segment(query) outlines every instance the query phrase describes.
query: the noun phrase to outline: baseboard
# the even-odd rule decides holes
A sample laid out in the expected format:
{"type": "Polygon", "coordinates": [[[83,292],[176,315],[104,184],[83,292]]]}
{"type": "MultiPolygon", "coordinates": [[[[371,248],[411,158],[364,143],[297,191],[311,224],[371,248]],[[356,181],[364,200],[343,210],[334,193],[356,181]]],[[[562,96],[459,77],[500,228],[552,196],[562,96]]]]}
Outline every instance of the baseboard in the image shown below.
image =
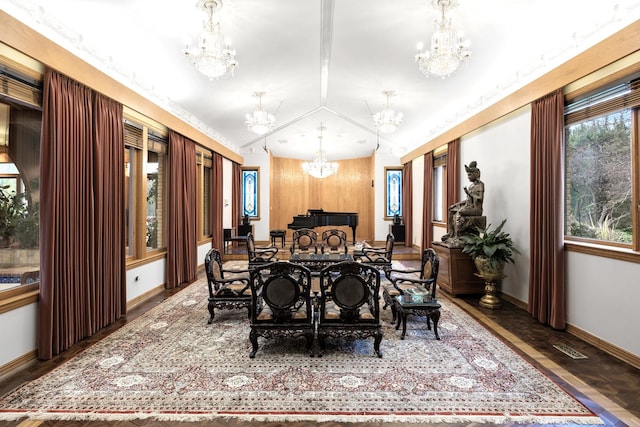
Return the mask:
{"type": "MultiPolygon", "coordinates": [[[[565,330],[567,332],[603,351],[611,355],[636,368],[640,369],[640,357],[614,345],[601,339],[574,325],[567,323],[565,330]]],[[[528,310],[528,304],[508,295],[499,293],[499,297],[526,311],[528,310]]]]}
{"type": "Polygon", "coordinates": [[[164,285],[160,285],[160,286],[153,288],[150,290],[127,302],[127,311],[128,311],[152,297],[157,295],[163,292],[165,288],[164,285]]]}
{"type": "Polygon", "coordinates": [[[567,324],[566,331],[599,349],[611,355],[640,370],[640,357],[637,356],[627,351],[601,339],[571,324],[567,324]]]}
{"type": "Polygon", "coordinates": [[[1,366],[0,367],[0,380],[1,380],[8,376],[25,368],[29,365],[37,360],[37,350],[33,350],[1,366]]]}

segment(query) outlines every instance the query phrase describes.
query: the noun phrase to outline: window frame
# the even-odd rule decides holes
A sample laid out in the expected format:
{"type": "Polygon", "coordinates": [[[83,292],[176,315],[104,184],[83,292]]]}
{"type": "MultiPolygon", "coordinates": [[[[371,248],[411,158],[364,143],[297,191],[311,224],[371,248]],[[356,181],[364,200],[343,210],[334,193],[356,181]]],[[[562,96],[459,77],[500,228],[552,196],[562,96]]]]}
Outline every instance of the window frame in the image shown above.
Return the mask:
{"type": "Polygon", "coordinates": [[[447,171],[447,158],[448,152],[445,148],[445,152],[434,152],[433,173],[433,195],[434,193],[432,210],[433,218],[432,224],[445,226],[447,221],[447,214],[448,210],[447,201],[447,184],[448,180],[447,171]],[[436,220],[436,199],[435,195],[438,189],[436,188],[437,182],[435,178],[437,168],[442,168],[442,174],[440,183],[441,205],[441,213],[440,211],[441,220],[436,220]]]}
{"type": "Polygon", "coordinates": [[[243,217],[248,214],[250,220],[260,220],[260,210],[261,206],[260,197],[260,167],[254,166],[241,166],[240,186],[241,192],[240,208],[241,216],[243,217]],[[256,206],[248,212],[246,206],[247,199],[246,190],[247,179],[252,176],[255,177],[254,192],[253,190],[252,199],[256,206]]]}
{"type": "MultiPolygon", "coordinates": [[[[623,83],[628,82],[633,93],[629,96],[621,96],[610,101],[606,99],[602,102],[603,106],[587,107],[571,110],[568,106],[579,103],[577,99],[572,99],[571,94],[565,94],[565,115],[564,128],[565,134],[568,126],[584,121],[600,117],[627,109],[631,110],[630,144],[631,156],[631,206],[632,240],[630,244],[620,242],[601,240],[583,237],[567,235],[565,226],[564,242],[567,250],[599,256],[625,260],[636,263],[640,262],[640,213],[640,91],[640,80],[628,77],[622,81],[618,81],[581,95],[580,99],[587,99],[607,94],[610,89],[623,83]]],[[[563,202],[565,209],[563,221],[566,225],[567,218],[566,205],[567,181],[566,164],[563,171],[564,177],[564,190],[565,194],[563,202]]],[[[563,141],[565,148],[567,142],[563,141]]]]}
{"type": "Polygon", "coordinates": [[[132,233],[133,237],[133,253],[126,253],[126,264],[127,268],[153,261],[166,255],[166,225],[167,209],[166,205],[168,182],[168,130],[163,129],[161,125],[150,123],[143,117],[125,112],[125,127],[130,126],[140,130],[140,138],[136,140],[125,138],[125,150],[133,149],[134,165],[129,172],[133,179],[133,194],[128,195],[134,206],[129,207],[130,213],[133,217],[129,224],[133,227],[132,233]],[[159,173],[164,173],[162,188],[163,193],[161,199],[162,203],[160,216],[165,222],[161,229],[164,234],[163,244],[151,249],[147,247],[147,223],[146,219],[147,213],[147,167],[149,150],[158,153],[164,158],[164,166],[160,168],[159,173]],[[150,147],[155,147],[155,150],[150,150],[150,147]]]}
{"type": "Polygon", "coordinates": [[[383,218],[386,220],[393,220],[396,214],[391,214],[389,197],[390,179],[397,175],[400,181],[398,193],[398,198],[399,212],[397,215],[401,218],[403,218],[404,210],[404,204],[403,195],[404,185],[403,174],[404,168],[401,166],[390,166],[384,168],[384,209],[383,218]]]}
{"type": "Polygon", "coordinates": [[[197,145],[196,152],[197,174],[198,178],[197,183],[197,195],[198,229],[197,231],[200,241],[211,239],[213,235],[213,231],[211,225],[210,211],[211,189],[211,180],[213,169],[212,155],[210,151],[204,149],[197,145]]]}

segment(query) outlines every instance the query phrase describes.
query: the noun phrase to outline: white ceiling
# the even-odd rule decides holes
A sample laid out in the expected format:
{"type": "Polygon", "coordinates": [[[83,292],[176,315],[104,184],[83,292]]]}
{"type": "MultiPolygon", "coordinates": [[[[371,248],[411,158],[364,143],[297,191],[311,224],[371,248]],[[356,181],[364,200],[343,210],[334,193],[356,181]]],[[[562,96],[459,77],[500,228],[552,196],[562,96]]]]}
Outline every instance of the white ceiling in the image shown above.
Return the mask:
{"type": "Polygon", "coordinates": [[[324,124],[323,143],[330,160],[369,156],[374,149],[401,156],[519,88],[545,72],[634,21],[640,18],[640,0],[463,0],[451,14],[455,26],[471,41],[472,58],[447,79],[422,76],[414,62],[417,41],[428,43],[437,11],[428,0],[225,0],[219,16],[223,33],[232,39],[239,63],[234,77],[210,81],[193,69],[182,53],[188,42],[196,41],[204,15],[195,7],[198,0],[0,0],[2,9],[126,85],[148,97],[241,155],[261,150],[264,145],[276,156],[311,160],[318,147],[319,125],[324,124]],[[394,134],[377,136],[370,116],[384,107],[384,90],[396,91],[391,106],[404,114],[404,122],[394,134]],[[266,111],[277,114],[275,130],[264,138],[245,129],[245,114],[255,109],[256,99],[251,95],[257,91],[267,92],[262,101],[266,111]]]}

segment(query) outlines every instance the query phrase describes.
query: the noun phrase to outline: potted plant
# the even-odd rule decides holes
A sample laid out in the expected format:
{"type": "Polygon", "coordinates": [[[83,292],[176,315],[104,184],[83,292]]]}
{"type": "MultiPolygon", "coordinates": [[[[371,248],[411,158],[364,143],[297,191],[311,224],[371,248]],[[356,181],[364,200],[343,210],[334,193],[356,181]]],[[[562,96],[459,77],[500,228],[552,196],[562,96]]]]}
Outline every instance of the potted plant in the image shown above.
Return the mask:
{"type": "Polygon", "coordinates": [[[505,218],[496,229],[490,230],[491,224],[484,228],[477,228],[477,234],[470,234],[461,236],[461,240],[464,242],[463,253],[469,254],[474,261],[480,276],[498,278],[502,277],[503,268],[506,262],[514,263],[513,255],[520,253],[515,247],[510,235],[502,230],[506,222],[505,218]]]}

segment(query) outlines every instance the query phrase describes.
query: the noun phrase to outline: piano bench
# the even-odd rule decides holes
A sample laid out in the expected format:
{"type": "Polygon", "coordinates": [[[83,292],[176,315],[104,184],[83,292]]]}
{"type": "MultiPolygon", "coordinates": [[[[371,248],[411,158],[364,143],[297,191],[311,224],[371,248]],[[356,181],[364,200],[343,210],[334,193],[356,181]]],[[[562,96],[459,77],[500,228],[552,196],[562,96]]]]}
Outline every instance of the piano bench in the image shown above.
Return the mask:
{"type": "Polygon", "coordinates": [[[285,243],[285,239],[286,231],[284,230],[272,230],[270,231],[271,243],[274,247],[276,243],[276,239],[279,238],[281,239],[281,245],[284,249],[285,243]]]}

